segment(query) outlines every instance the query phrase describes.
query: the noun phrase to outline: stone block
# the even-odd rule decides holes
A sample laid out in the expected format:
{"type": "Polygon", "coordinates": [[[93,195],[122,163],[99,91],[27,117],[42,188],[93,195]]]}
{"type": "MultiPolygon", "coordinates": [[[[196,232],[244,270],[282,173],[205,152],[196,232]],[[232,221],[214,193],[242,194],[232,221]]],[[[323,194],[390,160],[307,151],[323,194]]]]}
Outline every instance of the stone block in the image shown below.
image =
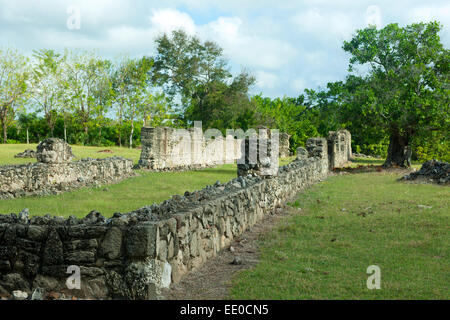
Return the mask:
{"type": "Polygon", "coordinates": [[[125,244],[127,256],[130,258],[143,258],[150,257],[154,258],[156,254],[156,242],[158,238],[159,240],[158,228],[156,224],[142,224],[140,225],[136,225],[129,228],[126,233],[126,240],[125,244]]]}

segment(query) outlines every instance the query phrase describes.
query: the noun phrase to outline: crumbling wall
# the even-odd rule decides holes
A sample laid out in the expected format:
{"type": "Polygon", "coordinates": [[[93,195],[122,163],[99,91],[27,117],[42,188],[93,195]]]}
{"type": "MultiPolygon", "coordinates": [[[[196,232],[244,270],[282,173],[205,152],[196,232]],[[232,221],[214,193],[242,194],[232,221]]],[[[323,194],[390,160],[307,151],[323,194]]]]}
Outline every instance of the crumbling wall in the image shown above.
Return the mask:
{"type": "Polygon", "coordinates": [[[178,129],[166,127],[143,127],[141,131],[141,136],[142,150],[138,166],[141,168],[160,171],[187,170],[208,167],[228,163],[232,163],[240,157],[240,140],[228,135],[225,139],[219,131],[209,136],[205,136],[200,128],[195,127],[188,130],[178,129]]]}
{"type": "Polygon", "coordinates": [[[280,133],[279,138],[280,138],[279,147],[279,157],[288,157],[291,155],[290,148],[290,143],[289,141],[290,135],[286,133],[280,133]]]}
{"type": "Polygon", "coordinates": [[[232,240],[288,200],[296,196],[298,192],[327,177],[329,170],[329,158],[327,140],[322,137],[307,140],[306,149],[301,150],[299,159],[279,169],[276,175],[268,177],[257,175],[240,176],[226,183],[218,182],[201,190],[174,196],[168,200],[124,214],[118,213],[107,219],[94,211],[81,220],[73,216],[67,219],[47,216],[29,218],[27,211],[9,215],[0,215],[0,294],[10,293],[14,290],[21,290],[30,294],[36,288],[61,292],[76,296],[103,299],[117,298],[130,299],[157,299],[161,289],[179,281],[186,272],[197,269],[208,259],[230,244],[232,240]],[[67,289],[68,267],[75,265],[81,269],[81,289],[67,289]]]}
{"type": "Polygon", "coordinates": [[[337,131],[333,131],[329,132],[329,135],[327,140],[328,144],[328,149],[330,169],[336,168],[340,167],[346,163],[352,158],[351,139],[351,135],[349,131],[345,130],[341,130],[337,131]]]}
{"type": "Polygon", "coordinates": [[[97,185],[118,181],[133,174],[132,168],[133,164],[132,160],[119,157],[114,157],[103,159],[92,159],[88,158],[75,162],[71,162],[73,155],[70,146],[62,140],[58,139],[46,139],[37,146],[36,156],[39,162],[31,164],[18,165],[0,166],[0,199],[36,195],[48,195],[70,190],[84,186],[97,185]]]}

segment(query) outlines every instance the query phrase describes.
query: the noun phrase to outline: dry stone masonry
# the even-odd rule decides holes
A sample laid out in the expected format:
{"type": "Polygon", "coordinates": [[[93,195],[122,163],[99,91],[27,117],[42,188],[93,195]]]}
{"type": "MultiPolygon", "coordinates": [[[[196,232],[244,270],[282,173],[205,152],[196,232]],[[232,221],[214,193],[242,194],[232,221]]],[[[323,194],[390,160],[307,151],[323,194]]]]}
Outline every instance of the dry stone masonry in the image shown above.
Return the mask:
{"type": "Polygon", "coordinates": [[[328,153],[330,157],[329,161],[330,169],[341,167],[343,165],[350,159],[352,158],[351,139],[351,135],[349,131],[345,130],[341,130],[337,131],[333,131],[329,132],[328,143],[328,153]]]}
{"type": "Polygon", "coordinates": [[[202,133],[202,128],[196,127],[186,130],[164,127],[142,127],[141,134],[142,151],[138,166],[142,168],[158,171],[164,171],[185,170],[209,167],[227,163],[232,163],[240,157],[240,140],[230,136],[224,139],[220,131],[216,132],[212,138],[202,133]]]}
{"type": "MultiPolygon", "coordinates": [[[[300,191],[327,177],[330,168],[329,159],[339,158],[328,152],[327,140],[322,138],[309,139],[298,159],[287,165],[279,168],[274,176],[249,175],[240,176],[226,183],[218,182],[201,190],[174,196],[168,200],[127,213],[116,213],[109,219],[94,211],[81,219],[72,216],[67,219],[48,215],[30,218],[27,209],[18,214],[0,215],[0,294],[20,290],[31,295],[36,289],[57,291],[80,297],[104,299],[158,299],[161,289],[179,281],[186,272],[197,269],[208,259],[216,255],[222,249],[228,247],[233,239],[255,224],[265,215],[276,210],[300,191]],[[79,266],[81,274],[81,289],[69,289],[66,285],[68,266],[79,266]]],[[[166,142],[164,130],[156,135],[166,142]]],[[[156,157],[152,165],[157,169],[160,158],[156,157]]],[[[154,133],[149,135],[150,141],[156,141],[154,133]]],[[[52,159],[61,159],[61,157],[48,155],[52,159]]],[[[339,147],[336,152],[344,152],[339,147]]],[[[38,163],[43,166],[48,164],[38,163]]]]}
{"type": "Polygon", "coordinates": [[[103,159],[95,159],[87,158],[80,161],[72,162],[73,155],[70,147],[64,140],[51,138],[43,141],[37,146],[36,156],[38,163],[20,165],[0,166],[0,199],[36,195],[48,195],[70,190],[84,186],[99,185],[118,181],[129,176],[133,175],[133,164],[132,160],[119,157],[114,157],[103,159]]]}

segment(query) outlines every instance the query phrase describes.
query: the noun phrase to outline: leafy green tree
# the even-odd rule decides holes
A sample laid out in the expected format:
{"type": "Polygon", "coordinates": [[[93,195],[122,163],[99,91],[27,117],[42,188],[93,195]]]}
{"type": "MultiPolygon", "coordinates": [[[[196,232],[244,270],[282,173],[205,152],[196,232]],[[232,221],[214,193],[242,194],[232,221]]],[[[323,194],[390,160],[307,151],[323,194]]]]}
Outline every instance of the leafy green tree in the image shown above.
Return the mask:
{"type": "Polygon", "coordinates": [[[375,130],[385,131],[389,136],[389,146],[386,160],[383,166],[408,166],[413,144],[421,137],[427,136],[430,131],[449,131],[450,120],[449,115],[449,63],[450,59],[449,50],[444,48],[440,40],[439,33],[442,27],[437,21],[429,23],[415,23],[402,28],[395,24],[390,24],[379,30],[374,27],[358,30],[352,40],[344,42],[343,49],[351,55],[349,69],[352,73],[355,66],[360,65],[367,67],[369,73],[363,77],[352,75],[347,78],[347,83],[345,92],[342,112],[347,115],[349,121],[355,121],[355,116],[363,118],[366,126],[370,126],[375,130]]]}
{"type": "Polygon", "coordinates": [[[198,37],[188,35],[182,30],[175,30],[169,35],[165,34],[156,39],[157,49],[157,53],[154,60],[154,67],[152,71],[152,79],[155,84],[163,88],[164,91],[173,103],[177,96],[181,101],[181,105],[185,107],[190,103],[193,96],[199,86],[203,86],[205,90],[209,89],[207,85],[217,80],[222,80],[232,77],[226,67],[226,62],[222,56],[222,49],[215,43],[211,41],[202,42],[198,37]]]}
{"type": "Polygon", "coordinates": [[[153,94],[149,91],[146,93],[144,93],[144,97],[138,106],[138,116],[143,122],[143,126],[151,126],[153,127],[160,126],[167,123],[167,120],[173,119],[173,115],[167,98],[164,93],[157,93],[153,94]]]}
{"type": "Polygon", "coordinates": [[[270,128],[275,128],[290,135],[290,142],[291,150],[293,151],[300,146],[304,146],[307,139],[318,135],[317,129],[311,121],[309,116],[307,113],[309,108],[304,103],[304,97],[292,98],[287,97],[271,99],[266,97],[266,99],[259,95],[253,97],[258,110],[261,114],[264,121],[261,123],[270,128]]]}
{"type": "MultiPolygon", "coordinates": [[[[129,145],[132,149],[134,130],[134,122],[139,116],[140,112],[144,106],[148,104],[151,94],[149,88],[151,84],[150,71],[153,65],[153,59],[145,57],[138,59],[134,59],[124,58],[120,61],[116,70],[115,70],[112,82],[112,86],[114,94],[114,103],[119,121],[119,126],[122,127],[124,117],[130,121],[130,126],[129,145]]],[[[119,129],[119,144],[122,144],[121,134],[119,129]]]]}
{"type": "Polygon", "coordinates": [[[33,55],[35,62],[32,67],[31,88],[30,88],[32,97],[39,107],[39,111],[43,111],[50,131],[50,134],[53,138],[54,132],[54,128],[58,106],[62,103],[63,88],[61,85],[61,66],[64,56],[63,57],[52,50],[42,49],[44,50],[34,51],[33,55]]]}
{"type": "Polygon", "coordinates": [[[244,129],[254,124],[255,109],[248,95],[249,88],[255,84],[255,78],[245,71],[233,78],[227,67],[227,62],[223,57],[223,50],[215,42],[209,41],[202,42],[199,38],[187,35],[183,30],[176,30],[170,35],[165,34],[157,39],[157,53],[152,74],[152,79],[154,83],[162,88],[173,104],[179,101],[181,106],[180,117],[186,123],[198,120],[202,121],[204,127],[209,128],[214,127],[222,130],[233,127],[240,127],[244,129]]]}
{"type": "Polygon", "coordinates": [[[95,113],[99,103],[95,94],[109,87],[110,78],[108,74],[109,61],[98,58],[94,53],[82,52],[84,53],[72,53],[67,54],[69,55],[64,64],[64,71],[66,79],[66,86],[71,105],[75,113],[79,118],[84,130],[84,142],[88,143],[88,134],[89,122],[95,113]]]}
{"type": "Polygon", "coordinates": [[[3,49],[0,48],[0,122],[2,126],[3,134],[3,143],[7,143],[7,128],[14,120],[17,109],[23,106],[22,101],[27,93],[27,81],[29,77],[28,64],[28,59],[20,54],[14,49],[7,48],[3,49]]]}

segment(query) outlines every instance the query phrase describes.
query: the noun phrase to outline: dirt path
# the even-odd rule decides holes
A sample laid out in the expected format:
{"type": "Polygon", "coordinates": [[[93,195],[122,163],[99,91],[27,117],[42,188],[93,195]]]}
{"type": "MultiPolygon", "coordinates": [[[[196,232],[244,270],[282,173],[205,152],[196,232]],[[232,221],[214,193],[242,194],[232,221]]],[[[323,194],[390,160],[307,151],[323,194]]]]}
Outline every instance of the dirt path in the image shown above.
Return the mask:
{"type": "Polygon", "coordinates": [[[218,300],[227,298],[231,287],[231,280],[236,273],[242,270],[249,269],[256,265],[258,261],[259,251],[259,241],[261,237],[274,227],[280,219],[289,215],[293,211],[287,207],[283,209],[277,209],[277,213],[268,215],[266,217],[233,241],[230,248],[234,248],[234,253],[229,249],[224,249],[215,257],[210,259],[202,266],[198,269],[189,273],[177,284],[173,285],[168,289],[164,289],[162,296],[169,300],[185,299],[188,300],[218,300]],[[242,264],[231,264],[235,257],[239,257],[242,261],[242,264]]]}

